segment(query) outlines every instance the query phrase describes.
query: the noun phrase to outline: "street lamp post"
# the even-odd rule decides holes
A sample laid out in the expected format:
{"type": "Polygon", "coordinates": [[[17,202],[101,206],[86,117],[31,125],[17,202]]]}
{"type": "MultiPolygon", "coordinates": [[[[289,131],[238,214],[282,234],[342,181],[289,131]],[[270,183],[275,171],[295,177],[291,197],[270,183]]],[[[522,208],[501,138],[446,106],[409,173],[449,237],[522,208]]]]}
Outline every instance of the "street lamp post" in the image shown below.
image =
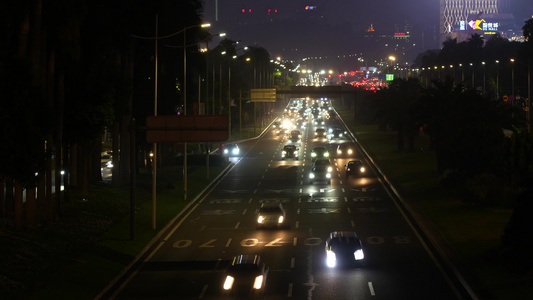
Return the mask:
{"type": "Polygon", "coordinates": [[[515,94],[514,87],[514,63],[515,59],[511,58],[510,60],[512,68],[512,81],[511,94],[513,97],[514,100],[514,92],[515,94]]]}
{"type": "Polygon", "coordinates": [[[496,79],[496,99],[499,99],[499,60],[497,60],[495,61],[496,65],[496,72],[497,70],[496,79]]]}
{"type": "Polygon", "coordinates": [[[482,62],[483,68],[483,94],[487,93],[486,92],[485,87],[486,87],[485,83],[486,85],[486,70],[485,63],[484,61],[482,62]]]}
{"type": "MultiPolygon", "coordinates": [[[[202,24],[198,25],[198,24],[187,27],[186,26],[183,30],[183,70],[184,76],[183,83],[184,81],[183,89],[184,115],[187,115],[187,96],[186,92],[187,90],[187,57],[186,55],[187,51],[187,47],[192,45],[187,45],[186,38],[186,31],[191,28],[198,27],[206,28],[212,25],[208,23],[206,24],[202,24]]],[[[184,158],[183,162],[184,186],[183,194],[184,198],[184,201],[187,201],[187,186],[188,188],[187,177],[188,172],[187,169],[187,142],[184,142],[184,158]]],[[[197,46],[197,43],[193,44],[197,46]]]]}
{"type": "Polygon", "coordinates": [[[475,76],[473,63],[470,63],[470,65],[472,68],[472,88],[475,89],[475,78],[474,78],[475,76]]]}

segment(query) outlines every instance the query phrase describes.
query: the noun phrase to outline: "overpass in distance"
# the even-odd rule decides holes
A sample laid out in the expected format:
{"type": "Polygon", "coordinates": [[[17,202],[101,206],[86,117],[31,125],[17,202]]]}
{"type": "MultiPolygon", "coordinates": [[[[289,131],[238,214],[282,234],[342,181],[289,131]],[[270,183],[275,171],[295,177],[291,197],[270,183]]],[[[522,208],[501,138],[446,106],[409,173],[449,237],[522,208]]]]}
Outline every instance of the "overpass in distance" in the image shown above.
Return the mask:
{"type": "Polygon", "coordinates": [[[276,95],[279,100],[284,99],[282,100],[287,101],[293,98],[324,98],[341,100],[344,104],[345,101],[355,102],[357,94],[360,90],[350,85],[333,85],[331,86],[322,86],[318,87],[314,86],[293,86],[288,90],[282,90],[276,89],[276,95]]]}

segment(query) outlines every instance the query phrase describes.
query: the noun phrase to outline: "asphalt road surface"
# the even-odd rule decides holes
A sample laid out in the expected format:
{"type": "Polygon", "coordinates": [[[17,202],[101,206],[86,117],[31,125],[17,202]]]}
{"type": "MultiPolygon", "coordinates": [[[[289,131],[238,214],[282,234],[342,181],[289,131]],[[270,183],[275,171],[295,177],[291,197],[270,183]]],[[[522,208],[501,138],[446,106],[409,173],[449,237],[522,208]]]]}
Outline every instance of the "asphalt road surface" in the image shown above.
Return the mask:
{"type": "MultiPolygon", "coordinates": [[[[314,138],[315,124],[302,129],[303,137],[299,145],[300,159],[281,160],[281,149],[289,142],[286,136],[278,136],[271,129],[259,138],[240,143],[241,156],[228,158],[235,164],[231,170],[212,187],[209,192],[190,205],[147,251],[141,259],[106,291],[104,298],[125,299],[228,299],[222,292],[223,275],[233,256],[241,254],[259,254],[268,267],[264,299],[462,299],[433,253],[427,251],[427,246],[379,178],[372,167],[359,150],[349,157],[337,157],[333,151],[338,143],[356,143],[350,139],[333,141],[314,138]],[[365,266],[327,268],[325,261],[325,240],[330,232],[338,230],[356,231],[362,241],[365,253],[365,266]],[[334,166],[330,185],[325,183],[310,184],[308,178],[312,163],[310,153],[313,147],[326,145],[330,151],[334,166]],[[261,203],[279,200],[287,211],[286,228],[276,229],[258,229],[256,225],[257,211],[261,203]],[[363,160],[368,170],[366,175],[345,177],[344,165],[355,158],[363,160]]],[[[330,120],[325,127],[335,124],[342,126],[342,122],[330,120]]]]}

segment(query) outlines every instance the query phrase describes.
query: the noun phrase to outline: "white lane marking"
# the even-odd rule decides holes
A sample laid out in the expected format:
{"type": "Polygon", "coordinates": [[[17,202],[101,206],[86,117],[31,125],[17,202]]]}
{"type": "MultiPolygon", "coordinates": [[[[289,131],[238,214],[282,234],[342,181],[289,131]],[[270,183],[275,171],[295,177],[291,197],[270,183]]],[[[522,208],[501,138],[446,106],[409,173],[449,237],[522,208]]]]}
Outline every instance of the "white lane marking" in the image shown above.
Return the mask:
{"type": "Polygon", "coordinates": [[[289,283],[288,292],[287,297],[292,297],[293,283],[289,283]]]}
{"type": "Polygon", "coordinates": [[[299,221],[296,221],[295,228],[299,228],[299,221]]]}
{"type": "Polygon", "coordinates": [[[375,296],[375,293],[374,288],[372,282],[368,282],[369,289],[372,296],[375,296]]]}
{"type": "Polygon", "coordinates": [[[342,192],[345,193],[345,188],[342,188],[342,192]]]}
{"type": "Polygon", "coordinates": [[[249,203],[252,203],[252,200],[254,199],[250,198],[249,201],[249,203]]]}
{"type": "Polygon", "coordinates": [[[354,227],[355,227],[355,224],[353,220],[351,220],[351,226],[354,227]]]}
{"type": "Polygon", "coordinates": [[[208,285],[204,285],[204,286],[200,294],[199,299],[203,299],[208,287],[208,285]]]}
{"type": "Polygon", "coordinates": [[[351,210],[348,206],[347,210],[349,214],[351,214],[351,210]]]}
{"type": "Polygon", "coordinates": [[[297,237],[294,237],[293,242],[293,246],[296,246],[297,244],[297,237]]]}
{"type": "Polygon", "coordinates": [[[295,264],[295,258],[293,258],[295,257],[291,258],[291,268],[294,268],[295,264]]]}
{"type": "Polygon", "coordinates": [[[245,210],[242,212],[242,216],[243,214],[244,216],[247,211],[247,209],[243,209],[245,210]]]}
{"type": "Polygon", "coordinates": [[[240,222],[237,222],[234,228],[234,229],[238,229],[238,228],[240,224],[240,222]]]}
{"type": "Polygon", "coordinates": [[[297,212],[297,214],[300,214],[300,209],[298,207],[297,212]]]}
{"type": "Polygon", "coordinates": [[[231,245],[232,238],[229,238],[225,246],[226,248],[229,247],[230,243],[231,245]]]}
{"type": "Polygon", "coordinates": [[[345,202],[349,202],[348,201],[347,197],[344,197],[345,202]]]}

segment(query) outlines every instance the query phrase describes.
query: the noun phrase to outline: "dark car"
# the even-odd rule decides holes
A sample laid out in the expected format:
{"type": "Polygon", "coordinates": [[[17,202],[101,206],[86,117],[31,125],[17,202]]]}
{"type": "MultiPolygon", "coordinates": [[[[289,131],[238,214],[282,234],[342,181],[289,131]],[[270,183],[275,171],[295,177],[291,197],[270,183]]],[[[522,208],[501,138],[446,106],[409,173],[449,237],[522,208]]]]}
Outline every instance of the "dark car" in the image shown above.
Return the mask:
{"type": "Polygon", "coordinates": [[[259,296],[264,295],[265,285],[269,269],[262,261],[260,255],[239,255],[234,257],[231,264],[226,271],[224,276],[223,289],[225,292],[235,296],[247,298],[253,296],[259,296]]]}
{"type": "Polygon", "coordinates": [[[297,146],[295,145],[285,145],[283,148],[281,155],[282,159],[291,158],[295,158],[297,161],[299,157],[299,150],[297,146]]]}
{"type": "Polygon", "coordinates": [[[340,144],[337,146],[337,150],[336,152],[338,157],[348,157],[354,154],[355,149],[354,149],[353,145],[352,145],[348,143],[342,143],[344,144],[340,144]]]}
{"type": "Polygon", "coordinates": [[[282,228],[285,224],[286,213],[281,203],[277,202],[273,202],[271,203],[263,203],[260,208],[258,212],[257,224],[259,228],[269,227],[278,228],[282,228]]]}
{"type": "Polygon", "coordinates": [[[360,176],[366,173],[366,169],[363,164],[361,160],[352,160],[354,161],[349,161],[345,166],[345,176],[347,177],[350,175],[355,175],[360,176]]]}
{"type": "Polygon", "coordinates": [[[227,144],[222,146],[224,155],[232,156],[236,156],[240,154],[240,150],[237,144],[227,144]]]}
{"type": "Polygon", "coordinates": [[[302,135],[300,130],[293,130],[290,132],[289,139],[293,142],[297,142],[301,140],[302,135]]]}
{"type": "Polygon", "coordinates": [[[338,128],[333,130],[332,131],[330,134],[330,139],[344,139],[345,137],[345,131],[341,129],[338,128]]]}
{"type": "Polygon", "coordinates": [[[314,161],[313,167],[326,167],[328,172],[330,172],[330,174],[333,170],[333,167],[331,162],[329,159],[325,158],[320,158],[314,161]]]}
{"type": "Polygon", "coordinates": [[[330,233],[326,241],[325,249],[326,253],[326,263],[328,267],[347,266],[351,266],[358,263],[362,265],[364,262],[364,253],[361,240],[360,240],[355,232],[349,231],[335,231],[330,233]]]}
{"type": "Polygon", "coordinates": [[[278,135],[282,136],[286,133],[287,129],[283,127],[279,127],[275,129],[275,133],[278,135]]]}
{"type": "Polygon", "coordinates": [[[313,148],[311,155],[312,160],[314,161],[319,158],[325,158],[329,159],[329,153],[326,147],[320,146],[313,148]]]}
{"type": "Polygon", "coordinates": [[[316,166],[311,169],[309,176],[310,184],[314,184],[316,182],[324,182],[328,184],[331,184],[331,172],[329,171],[327,166],[316,166]]]}
{"type": "Polygon", "coordinates": [[[324,128],[317,128],[315,131],[315,138],[326,138],[326,132],[324,128]]]}

